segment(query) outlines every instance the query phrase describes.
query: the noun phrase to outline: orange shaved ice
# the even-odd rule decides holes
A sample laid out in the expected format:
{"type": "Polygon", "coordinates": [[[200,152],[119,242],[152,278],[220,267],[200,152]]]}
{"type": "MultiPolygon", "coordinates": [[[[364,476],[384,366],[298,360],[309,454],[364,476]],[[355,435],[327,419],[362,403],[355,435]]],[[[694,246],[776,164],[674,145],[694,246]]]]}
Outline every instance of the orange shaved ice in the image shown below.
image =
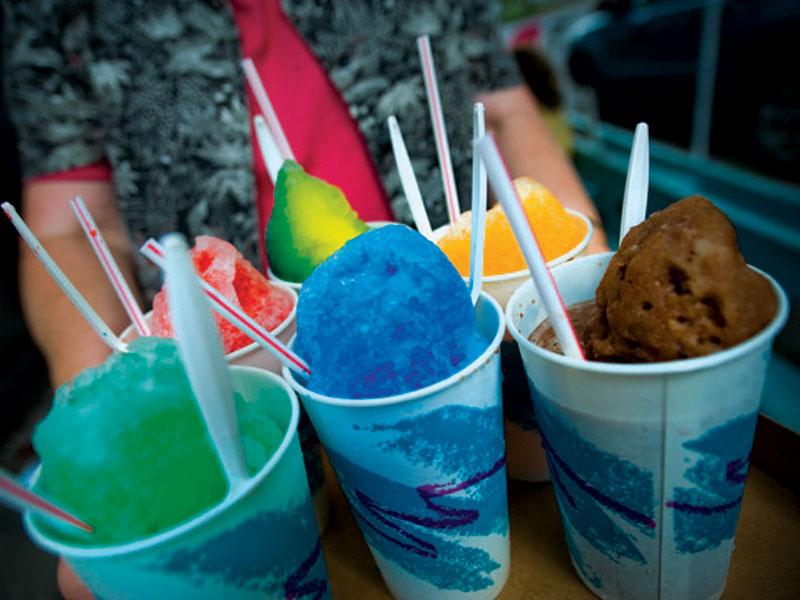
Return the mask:
{"type": "MultiPolygon", "coordinates": [[[[546,187],[527,177],[521,177],[514,180],[515,187],[521,199],[528,221],[532,227],[546,261],[554,260],[576,247],[586,235],[587,227],[580,218],[567,212],[560,203],[546,187]]],[[[524,258],[502,207],[498,204],[486,212],[484,275],[488,276],[505,274],[523,270],[527,268],[524,258]]],[[[466,277],[469,273],[471,212],[464,212],[459,219],[437,243],[455,266],[461,275],[466,277]]]]}

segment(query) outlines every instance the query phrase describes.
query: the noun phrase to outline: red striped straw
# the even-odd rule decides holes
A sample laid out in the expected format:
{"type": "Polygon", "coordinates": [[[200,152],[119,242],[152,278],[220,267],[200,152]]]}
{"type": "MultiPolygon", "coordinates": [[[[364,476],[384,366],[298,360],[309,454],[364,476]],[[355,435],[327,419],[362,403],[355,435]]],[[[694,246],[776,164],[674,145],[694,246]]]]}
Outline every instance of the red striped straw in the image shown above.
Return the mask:
{"type": "Polygon", "coordinates": [[[93,528],[89,525],[32,492],[17,482],[15,478],[3,470],[0,470],[0,495],[11,507],[20,507],[45,514],[72,525],[90,533],[93,532],[93,528]]]}
{"type": "Polygon", "coordinates": [[[450,222],[455,224],[460,214],[460,209],[443,113],[439,93],[434,63],[428,34],[416,38],[423,72],[424,81],[433,129],[435,134],[435,140],[450,222]]]}
{"type": "Polygon", "coordinates": [[[279,149],[284,160],[296,160],[282,127],[253,61],[251,58],[245,58],[242,62],[242,66],[248,83],[255,97],[260,110],[265,119],[270,130],[277,141],[279,149]]]}
{"type": "Polygon", "coordinates": [[[91,245],[129,317],[140,336],[151,336],[151,331],[137,302],[118,266],[100,231],[81,197],[75,197],[70,200],[71,207],[82,227],[91,245]]]}
{"type": "MultiPolygon", "coordinates": [[[[306,362],[248,315],[237,307],[230,303],[228,299],[204,280],[198,276],[205,293],[212,300],[211,307],[221,316],[279,359],[285,365],[296,372],[304,376],[310,375],[311,371],[306,362]]],[[[141,253],[163,270],[164,262],[164,252],[162,246],[155,240],[151,238],[146,241],[140,249],[141,253]]]]}
{"type": "Polygon", "coordinates": [[[538,243],[528,221],[521,202],[493,138],[489,135],[485,135],[476,142],[481,157],[485,165],[489,181],[496,196],[501,204],[528,265],[533,281],[558,340],[566,356],[585,361],[583,352],[558,289],[547,266],[538,243]]]}
{"type": "Polygon", "coordinates": [[[2,204],[2,209],[19,233],[22,238],[56,283],[99,336],[113,351],[126,351],[126,347],[112,331],[75,287],[46,251],[33,233],[27,226],[18,214],[12,205],[6,202],[2,204]]]}

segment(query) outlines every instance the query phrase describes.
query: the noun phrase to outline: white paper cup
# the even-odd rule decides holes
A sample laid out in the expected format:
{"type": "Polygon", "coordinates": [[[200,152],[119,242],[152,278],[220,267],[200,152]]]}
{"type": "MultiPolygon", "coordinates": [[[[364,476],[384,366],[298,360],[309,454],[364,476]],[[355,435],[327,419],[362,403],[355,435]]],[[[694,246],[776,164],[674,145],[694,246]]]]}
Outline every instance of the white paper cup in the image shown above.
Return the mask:
{"type": "MultiPolygon", "coordinates": [[[[483,276],[482,289],[492,296],[504,310],[512,294],[529,276],[528,268],[515,272],[498,275],[483,276]]],[[[546,263],[551,269],[584,254],[593,234],[593,226],[587,215],[571,209],[564,209],[570,214],[581,219],[586,226],[587,230],[586,234],[576,246],[566,253],[546,263]]],[[[433,231],[433,240],[435,244],[443,237],[450,228],[450,224],[446,224],[433,231]]],[[[464,277],[464,281],[469,281],[469,277],[464,277]]]]}
{"type": "MultiPolygon", "coordinates": [[[[509,478],[532,482],[540,482],[549,480],[549,476],[541,438],[529,399],[529,392],[517,344],[507,331],[502,346],[503,394],[508,468],[509,478]]],[[[482,288],[494,298],[504,310],[513,292],[525,281],[529,278],[529,270],[524,270],[501,275],[484,276],[482,288]]],[[[568,252],[546,263],[551,269],[570,260],[584,255],[593,234],[593,224],[583,213],[570,209],[566,209],[568,213],[581,219],[588,229],[581,242],[568,252]]],[[[434,230],[433,241],[438,241],[451,227],[447,224],[434,230]]],[[[468,282],[468,277],[463,278],[468,282]]]]}
{"type": "MultiPolygon", "coordinates": [[[[773,340],[787,319],[788,305],[785,293],[767,274],[778,299],[777,314],[761,332],[735,347],[704,357],[650,364],[617,364],[581,361],[549,352],[528,341],[528,337],[544,319],[542,304],[529,281],[513,294],[506,311],[510,330],[520,346],[545,447],[572,563],[584,583],[601,598],[639,599],[650,598],[705,600],[721,596],[729,564],[765,374],[773,340]]],[[[613,253],[585,257],[554,269],[553,276],[567,306],[595,298],[595,290],[613,253]]]]}
{"type": "MultiPolygon", "coordinates": [[[[231,365],[250,366],[263,369],[277,374],[281,373],[282,364],[279,359],[255,341],[225,355],[226,359],[231,365]]],[[[293,304],[292,310],[282,322],[270,332],[286,345],[293,336],[296,329],[297,292],[288,286],[276,284],[291,295],[293,304]]],[[[139,335],[131,324],[119,336],[122,342],[129,343],[139,335]]],[[[145,315],[145,319],[149,326],[153,311],[148,311],[145,315]]]]}
{"type": "MultiPolygon", "coordinates": [[[[319,524],[320,533],[324,531],[327,526],[330,510],[330,502],[324,484],[324,472],[319,442],[307,416],[301,411],[299,434],[315,510],[319,524]]],[[[282,364],[279,359],[255,341],[241,348],[227,354],[225,358],[233,366],[248,366],[265,370],[280,375],[282,364]]],[[[289,314],[271,333],[286,345],[290,342],[296,330],[297,293],[293,288],[281,285],[293,298],[293,307],[289,314]]],[[[129,343],[139,335],[131,324],[119,335],[122,342],[129,343]]],[[[153,311],[148,311],[145,315],[146,322],[150,324],[153,311]]]]}
{"type": "Polygon", "coordinates": [[[450,599],[495,598],[505,584],[510,564],[505,458],[500,391],[500,359],[498,350],[505,328],[499,305],[485,293],[475,309],[480,332],[487,342],[487,349],[475,361],[448,379],[413,392],[377,399],[349,399],[328,397],[309,391],[287,368],[283,374],[302,399],[340,481],[341,486],[384,579],[394,597],[405,599],[437,598],[450,599]]]}
{"type": "Polygon", "coordinates": [[[31,538],[43,548],[64,558],[98,598],[131,600],[159,598],[226,599],[301,598],[305,592],[329,599],[330,591],[297,434],[300,410],[295,394],[281,378],[265,371],[248,367],[232,367],[234,388],[246,399],[255,397],[267,387],[283,391],[279,401],[269,403],[270,416],[285,434],[275,453],[258,473],[220,503],[187,522],[149,538],[121,545],[92,548],[72,546],[50,536],[43,516],[26,513],[24,523],[31,538]]]}

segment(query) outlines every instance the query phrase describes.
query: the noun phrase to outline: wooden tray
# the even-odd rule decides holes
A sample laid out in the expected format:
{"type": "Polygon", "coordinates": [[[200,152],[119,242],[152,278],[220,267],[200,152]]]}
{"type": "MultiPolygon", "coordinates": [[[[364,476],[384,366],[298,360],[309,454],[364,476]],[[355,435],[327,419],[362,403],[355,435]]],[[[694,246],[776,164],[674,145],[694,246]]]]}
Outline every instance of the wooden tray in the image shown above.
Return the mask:
{"type": "MultiPolygon", "coordinates": [[[[751,467],[736,536],[736,545],[723,599],[800,599],[800,498],[776,482],[756,467],[751,467]]],[[[595,599],[575,575],[568,556],[555,499],[550,484],[528,484],[510,481],[509,502],[511,522],[511,574],[499,599],[595,599]]],[[[330,467],[326,465],[329,492],[332,503],[329,525],[322,537],[334,599],[383,599],[391,597],[352,517],[330,467]]],[[[800,456],[785,456],[786,461],[799,461],[800,456]]]]}

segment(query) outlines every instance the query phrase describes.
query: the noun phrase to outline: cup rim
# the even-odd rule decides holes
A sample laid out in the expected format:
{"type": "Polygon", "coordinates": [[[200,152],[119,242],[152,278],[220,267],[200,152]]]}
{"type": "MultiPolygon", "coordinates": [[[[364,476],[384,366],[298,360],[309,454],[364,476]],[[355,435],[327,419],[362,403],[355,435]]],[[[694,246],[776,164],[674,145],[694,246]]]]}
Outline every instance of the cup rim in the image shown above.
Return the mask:
{"type": "MultiPolygon", "coordinates": [[[[33,521],[34,513],[29,510],[25,510],[23,521],[28,534],[35,542],[51,551],[68,558],[89,559],[101,559],[133,554],[154,549],[184,535],[214,519],[251,494],[272,471],[286,453],[296,433],[299,422],[300,408],[296,393],[283,378],[266,370],[248,366],[232,365],[231,369],[235,372],[243,372],[264,377],[279,385],[285,392],[291,407],[290,419],[280,444],[273,454],[256,475],[247,479],[235,493],[231,489],[220,502],[179,525],[148,537],[130,542],[105,546],[82,547],[54,540],[42,533],[33,521]]],[[[31,480],[31,485],[35,483],[40,473],[41,465],[35,471],[31,480]]]]}
{"type": "MultiPolygon", "coordinates": [[[[298,290],[302,288],[303,283],[286,280],[276,275],[272,270],[270,265],[268,263],[267,270],[267,275],[269,280],[274,281],[288,287],[298,290]]],[[[375,229],[393,224],[398,224],[394,221],[390,221],[377,220],[373,221],[364,221],[371,229],[375,229]]]]}
{"type": "MultiPolygon", "coordinates": [[[[508,329],[518,344],[543,359],[561,366],[589,372],[617,375],[634,376],[655,376],[679,373],[687,373],[711,368],[731,361],[751,352],[755,348],[775,337],[788,319],[788,300],[782,287],[767,273],[749,264],[748,267],[765,278],[772,287],[777,299],[777,309],[771,321],[756,334],[734,346],[711,354],[698,357],[651,363],[612,363],[596,361],[582,360],[558,354],[540,347],[527,339],[519,329],[518,321],[513,318],[516,308],[522,297],[529,295],[534,282],[530,279],[519,286],[512,295],[506,307],[506,319],[508,329]]],[[[583,257],[561,267],[573,267],[583,261],[611,258],[616,252],[607,252],[583,257]]]]}
{"type": "MultiPolygon", "coordinates": [[[[276,326],[270,333],[276,337],[283,333],[291,324],[296,317],[297,306],[298,302],[298,294],[293,288],[281,282],[268,280],[270,284],[280,288],[289,293],[293,301],[292,309],[283,321],[276,326]]],[[[225,358],[229,363],[249,354],[261,348],[259,342],[251,341],[252,342],[236,350],[225,354],[225,358]]],[[[118,336],[121,341],[126,339],[130,334],[134,332],[134,325],[130,324],[118,336]]],[[[152,315],[152,309],[144,314],[145,319],[149,325],[152,315]]],[[[129,342],[122,342],[127,345],[129,342]]]]}
{"type": "MultiPolygon", "coordinates": [[[[485,350],[472,362],[447,378],[417,390],[379,398],[371,398],[357,399],[328,396],[311,391],[296,380],[293,372],[284,365],[283,374],[289,385],[303,398],[308,398],[324,404],[347,407],[374,407],[392,405],[413,401],[426,396],[432,395],[452,386],[483,366],[498,349],[502,340],[506,329],[503,311],[495,299],[485,291],[481,290],[480,298],[491,306],[495,311],[498,317],[498,328],[485,350]]],[[[296,335],[290,342],[290,347],[294,343],[296,335]]]]}
{"type": "MultiPolygon", "coordinates": [[[[567,252],[547,262],[548,268],[553,268],[574,258],[586,249],[593,235],[593,225],[591,221],[584,213],[570,208],[565,208],[565,211],[574,216],[578,217],[586,226],[586,234],[579,243],[567,252]]],[[[529,269],[524,269],[507,273],[492,275],[483,275],[483,283],[495,283],[509,281],[516,279],[522,279],[529,275],[529,269]]],[[[435,244],[440,239],[451,225],[449,223],[441,226],[434,230],[432,240],[435,244]]],[[[468,280],[468,276],[462,276],[463,279],[468,280]]]]}
{"type": "MultiPolygon", "coordinates": [[[[297,292],[291,287],[280,282],[269,282],[275,285],[290,293],[293,301],[292,309],[285,319],[274,329],[270,332],[273,336],[277,337],[283,333],[291,324],[295,320],[298,302],[299,298],[297,292]]],[[[254,341],[225,355],[226,360],[230,362],[236,360],[261,348],[261,345],[254,341]]]]}

